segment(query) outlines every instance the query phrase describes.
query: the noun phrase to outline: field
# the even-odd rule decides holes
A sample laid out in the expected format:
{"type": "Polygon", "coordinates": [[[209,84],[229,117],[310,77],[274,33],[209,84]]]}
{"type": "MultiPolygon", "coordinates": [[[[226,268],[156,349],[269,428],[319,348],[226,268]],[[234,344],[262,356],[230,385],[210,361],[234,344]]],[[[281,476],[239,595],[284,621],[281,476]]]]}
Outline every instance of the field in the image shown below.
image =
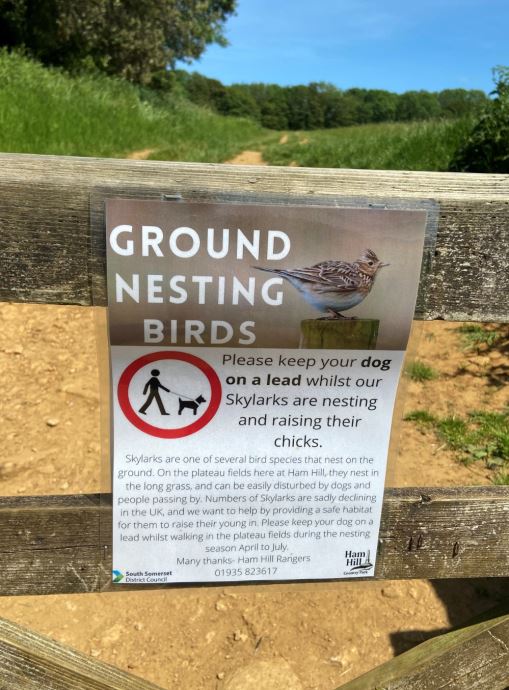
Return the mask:
{"type": "Polygon", "coordinates": [[[71,77],[60,71],[47,69],[20,56],[0,53],[0,150],[7,152],[112,157],[135,157],[165,160],[225,162],[244,150],[259,151],[268,164],[319,167],[344,167],[377,169],[446,170],[456,148],[472,128],[469,120],[368,125],[308,132],[280,133],[264,129],[248,119],[221,116],[182,99],[137,88],[119,80],[98,75],[71,77]]]}
{"type": "MultiPolygon", "coordinates": [[[[452,625],[459,625],[504,597],[507,583],[496,579],[451,581],[346,582],[321,585],[210,588],[38,597],[5,597],[0,600],[0,614],[101,659],[174,690],[329,690],[452,625]]],[[[471,125],[467,122],[374,125],[337,130],[291,133],[267,131],[246,119],[225,118],[181,100],[162,99],[118,81],[97,76],[70,77],[15,56],[0,55],[0,150],[20,152],[218,162],[229,160],[287,165],[444,170],[455,146],[471,125]]],[[[0,412],[3,422],[3,448],[0,466],[0,495],[65,494],[101,491],[101,448],[106,446],[100,432],[100,385],[97,368],[97,341],[105,347],[104,310],[72,307],[0,304],[0,412]]],[[[388,483],[393,486],[449,486],[508,481],[505,463],[509,463],[508,380],[509,328],[438,322],[415,325],[410,355],[396,413],[388,483]]]]}
{"type": "Polygon", "coordinates": [[[279,143],[266,145],[263,150],[264,159],[271,165],[293,165],[313,167],[442,171],[446,171],[457,147],[464,140],[471,128],[472,122],[468,119],[453,121],[440,121],[418,122],[408,124],[394,123],[364,125],[328,130],[309,131],[297,133],[289,133],[279,143]]]}

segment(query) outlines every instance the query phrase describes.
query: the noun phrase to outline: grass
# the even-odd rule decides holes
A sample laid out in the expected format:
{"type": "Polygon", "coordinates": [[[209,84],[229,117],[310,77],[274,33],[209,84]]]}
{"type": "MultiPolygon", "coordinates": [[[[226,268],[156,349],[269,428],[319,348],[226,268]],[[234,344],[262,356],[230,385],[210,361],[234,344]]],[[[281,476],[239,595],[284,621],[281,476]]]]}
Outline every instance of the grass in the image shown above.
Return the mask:
{"type": "Polygon", "coordinates": [[[487,328],[483,325],[477,324],[470,324],[463,324],[457,329],[460,334],[464,348],[470,350],[478,349],[484,346],[488,348],[492,347],[502,336],[500,331],[487,328]]]}
{"type": "Polygon", "coordinates": [[[443,171],[447,170],[458,145],[465,141],[472,128],[472,119],[463,119],[454,121],[434,121],[407,123],[393,123],[375,124],[288,134],[288,143],[268,145],[264,150],[264,155],[269,164],[280,165],[296,164],[300,166],[317,167],[443,171]]]}
{"type": "Polygon", "coordinates": [[[259,141],[269,141],[278,135],[268,132],[249,119],[220,116],[181,99],[159,98],[124,81],[100,75],[71,76],[59,70],[46,68],[19,55],[1,51],[0,56],[0,150],[10,152],[111,157],[125,157],[130,151],[148,148],[161,149],[162,158],[175,160],[221,162],[259,141]]]}
{"type": "Polygon", "coordinates": [[[414,381],[421,382],[428,381],[436,379],[439,375],[436,370],[419,360],[414,360],[407,365],[405,371],[408,376],[414,381]]]}
{"type": "Polygon", "coordinates": [[[279,144],[281,133],[265,129],[250,119],[222,116],[192,104],[181,97],[160,96],[153,92],[138,88],[124,81],[100,75],[71,76],[60,70],[50,69],[19,55],[0,51],[0,150],[7,152],[114,157],[124,157],[134,150],[155,149],[150,157],[165,160],[223,162],[244,149],[260,150],[269,164],[285,165],[293,162],[304,166],[423,170],[445,170],[454,150],[470,131],[471,121],[378,124],[288,134],[287,143],[279,144]]]}
{"type": "Polygon", "coordinates": [[[500,472],[494,477],[493,482],[496,485],[509,485],[509,473],[505,472],[500,472]]]}
{"type": "Polygon", "coordinates": [[[470,464],[477,461],[483,461],[488,469],[495,471],[493,483],[504,484],[509,483],[509,409],[502,412],[472,411],[464,418],[452,416],[440,418],[424,410],[416,410],[406,415],[405,420],[417,423],[421,428],[433,430],[441,441],[445,443],[446,447],[456,452],[460,461],[466,464],[470,464]]]}
{"type": "Polygon", "coordinates": [[[429,424],[434,424],[436,421],[436,417],[427,411],[425,410],[416,410],[407,414],[404,419],[406,421],[412,421],[422,426],[429,424]]]}

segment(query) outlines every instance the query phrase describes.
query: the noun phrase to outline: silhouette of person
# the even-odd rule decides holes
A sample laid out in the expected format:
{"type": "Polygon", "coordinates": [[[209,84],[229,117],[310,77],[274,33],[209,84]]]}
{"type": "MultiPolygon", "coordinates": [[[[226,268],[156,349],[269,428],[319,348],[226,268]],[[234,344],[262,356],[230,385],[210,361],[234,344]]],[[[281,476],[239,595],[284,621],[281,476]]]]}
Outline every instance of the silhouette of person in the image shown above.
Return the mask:
{"type": "Polygon", "coordinates": [[[146,411],[154,399],[157,404],[161,415],[169,415],[170,413],[166,412],[158,390],[162,389],[167,392],[171,391],[162,385],[157,377],[161,374],[158,369],[154,369],[150,372],[152,377],[145,385],[143,391],[143,395],[145,395],[149,389],[149,394],[144,404],[138,411],[142,414],[146,414],[146,411]]]}

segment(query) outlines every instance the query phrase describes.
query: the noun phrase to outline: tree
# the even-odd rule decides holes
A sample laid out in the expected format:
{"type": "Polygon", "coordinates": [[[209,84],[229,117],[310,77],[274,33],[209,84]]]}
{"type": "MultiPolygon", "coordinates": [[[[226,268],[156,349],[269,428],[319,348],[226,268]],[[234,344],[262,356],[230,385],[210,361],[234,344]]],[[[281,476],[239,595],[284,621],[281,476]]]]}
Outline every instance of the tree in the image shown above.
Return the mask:
{"type": "Polygon", "coordinates": [[[338,90],[327,92],[325,97],[324,118],[324,127],[329,128],[344,126],[350,126],[357,123],[358,111],[358,104],[355,98],[338,90]]]}
{"type": "Polygon", "coordinates": [[[223,97],[218,101],[216,106],[219,113],[226,115],[244,117],[248,117],[260,121],[261,115],[259,106],[253,96],[248,92],[237,86],[233,85],[226,88],[223,97]]]}
{"type": "Polygon", "coordinates": [[[301,85],[286,87],[284,91],[286,98],[288,117],[288,127],[293,130],[297,130],[314,129],[322,127],[324,122],[324,102],[317,84],[313,83],[307,86],[301,85]]]}
{"type": "Polygon", "coordinates": [[[446,117],[456,118],[471,115],[479,115],[488,100],[486,95],[483,91],[477,90],[467,90],[459,88],[455,89],[445,89],[438,93],[438,98],[442,113],[446,117]]]}
{"type": "Polygon", "coordinates": [[[373,89],[367,91],[364,98],[365,107],[369,112],[369,122],[384,122],[394,120],[396,112],[399,95],[383,90],[377,90],[373,89]]]}
{"type": "Polygon", "coordinates": [[[399,97],[396,110],[396,119],[405,121],[420,120],[425,120],[441,116],[441,112],[437,94],[421,90],[422,91],[408,91],[404,93],[399,97]]]}
{"type": "MultiPolygon", "coordinates": [[[[207,106],[215,110],[219,110],[220,103],[222,103],[225,97],[227,89],[220,81],[206,77],[196,72],[188,73],[182,70],[178,70],[170,72],[165,71],[171,81],[173,74],[178,82],[183,86],[185,94],[192,102],[202,106],[207,106]]],[[[152,82],[156,88],[159,84],[152,82]]]]}
{"type": "Polygon", "coordinates": [[[148,83],[153,75],[180,60],[189,61],[200,56],[209,43],[226,44],[222,30],[226,20],[235,10],[237,0],[78,0],[0,0],[0,45],[12,48],[21,48],[44,63],[72,69],[88,66],[141,83],[148,83]]]}
{"type": "Polygon", "coordinates": [[[494,71],[494,78],[496,85],[493,94],[495,98],[487,104],[483,114],[473,129],[468,140],[457,152],[450,166],[450,170],[468,172],[509,173],[509,67],[497,67],[494,71]]]}
{"type": "Polygon", "coordinates": [[[260,116],[260,122],[265,127],[279,130],[288,128],[288,111],[285,87],[273,84],[255,83],[250,84],[235,84],[230,88],[237,88],[249,94],[256,102],[260,116]]]}

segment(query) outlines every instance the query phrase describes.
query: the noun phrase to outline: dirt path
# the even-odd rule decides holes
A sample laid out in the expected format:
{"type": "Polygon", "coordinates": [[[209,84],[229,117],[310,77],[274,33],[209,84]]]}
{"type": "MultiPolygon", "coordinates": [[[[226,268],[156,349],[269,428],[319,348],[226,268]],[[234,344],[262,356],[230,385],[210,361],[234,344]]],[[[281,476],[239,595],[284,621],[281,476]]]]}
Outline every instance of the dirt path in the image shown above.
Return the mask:
{"type": "MultiPolygon", "coordinates": [[[[231,164],[238,165],[267,165],[267,162],[264,160],[261,152],[256,150],[246,150],[241,152],[229,160],[224,162],[231,164]]],[[[125,157],[130,160],[147,160],[150,156],[159,150],[156,148],[147,148],[139,150],[132,151],[125,157]]],[[[288,137],[284,134],[279,143],[286,143],[288,137]]]]}
{"type": "Polygon", "coordinates": [[[245,150],[226,162],[226,163],[238,165],[267,165],[263,158],[261,151],[245,150]]]}
{"type": "Polygon", "coordinates": [[[158,149],[154,148],[145,148],[145,149],[133,151],[126,156],[127,159],[134,160],[147,160],[152,154],[157,152],[158,149]]]}

